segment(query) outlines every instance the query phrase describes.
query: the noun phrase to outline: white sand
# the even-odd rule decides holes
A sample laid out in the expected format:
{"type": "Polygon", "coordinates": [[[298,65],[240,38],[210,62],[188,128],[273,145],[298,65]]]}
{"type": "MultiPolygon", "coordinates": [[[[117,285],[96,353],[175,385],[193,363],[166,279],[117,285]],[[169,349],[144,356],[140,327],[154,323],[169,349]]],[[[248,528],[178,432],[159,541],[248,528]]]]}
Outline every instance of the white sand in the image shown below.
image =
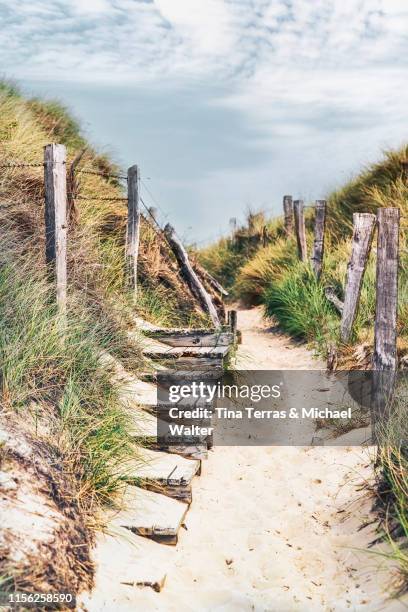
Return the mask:
{"type": "MultiPolygon", "coordinates": [[[[386,600],[386,589],[392,581],[392,570],[382,558],[365,551],[373,536],[372,527],[358,529],[369,516],[371,502],[364,491],[358,491],[362,482],[371,477],[370,451],[354,447],[219,447],[211,451],[200,478],[195,479],[192,504],[185,520],[187,530],[182,530],[177,547],[167,548],[146,540],[141,543],[140,559],[157,570],[168,574],[163,592],[117,585],[115,571],[109,584],[107,567],[102,572],[98,588],[86,607],[91,611],[113,610],[204,611],[295,611],[406,610],[400,603],[386,600]]],[[[316,368],[320,365],[303,346],[296,346],[286,338],[267,331],[262,323],[260,310],[239,312],[239,326],[243,331],[243,340],[238,357],[239,368],[316,368]]]]}

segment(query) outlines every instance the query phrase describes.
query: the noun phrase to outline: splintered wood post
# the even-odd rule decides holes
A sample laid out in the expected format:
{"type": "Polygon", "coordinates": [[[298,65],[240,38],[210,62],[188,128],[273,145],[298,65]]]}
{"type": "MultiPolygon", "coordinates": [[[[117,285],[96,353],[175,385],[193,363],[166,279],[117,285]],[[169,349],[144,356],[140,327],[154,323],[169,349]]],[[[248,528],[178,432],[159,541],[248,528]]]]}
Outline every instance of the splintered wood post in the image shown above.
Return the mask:
{"type": "Polygon", "coordinates": [[[168,223],[164,229],[164,234],[170,247],[174,254],[179,265],[180,272],[191,292],[201,305],[203,309],[209,314],[213,324],[217,328],[221,326],[216,309],[209,295],[200,281],[191,264],[186,250],[175,232],[174,228],[168,223]]]}
{"type": "Polygon", "coordinates": [[[375,215],[368,213],[353,213],[353,226],[352,249],[351,257],[347,269],[347,274],[345,290],[345,296],[340,329],[341,342],[347,343],[350,339],[354,322],[358,307],[360,296],[362,282],[371,245],[376,219],[375,215]]]}
{"type": "Polygon", "coordinates": [[[293,201],[292,196],[286,194],[283,198],[284,222],[284,226],[287,238],[293,234],[293,201]]]}
{"type": "Polygon", "coordinates": [[[138,255],[140,231],[140,213],[139,190],[139,183],[140,177],[139,168],[136,164],[129,168],[127,173],[128,181],[128,208],[127,231],[126,254],[126,273],[128,288],[133,292],[135,298],[137,294],[137,273],[138,255]]]}
{"type": "Polygon", "coordinates": [[[321,275],[323,263],[324,247],[325,222],[326,220],[326,200],[317,200],[315,207],[315,215],[314,238],[313,251],[311,259],[312,267],[317,278],[319,279],[321,275]]]}
{"type": "Polygon", "coordinates": [[[304,204],[303,200],[295,200],[294,203],[294,212],[295,228],[298,250],[299,258],[302,262],[307,260],[307,250],[306,235],[304,213],[304,204]]]}
{"type": "Polygon", "coordinates": [[[46,261],[56,285],[56,299],[59,310],[64,315],[66,311],[67,293],[67,212],[66,149],[64,145],[56,144],[49,144],[44,147],[44,174],[45,196],[45,251],[46,261]]]}
{"type": "Polygon", "coordinates": [[[396,349],[397,329],[398,283],[399,234],[400,208],[379,208],[377,214],[378,233],[377,244],[376,293],[375,339],[374,343],[373,368],[377,370],[395,370],[397,362],[397,353],[396,349]]]}

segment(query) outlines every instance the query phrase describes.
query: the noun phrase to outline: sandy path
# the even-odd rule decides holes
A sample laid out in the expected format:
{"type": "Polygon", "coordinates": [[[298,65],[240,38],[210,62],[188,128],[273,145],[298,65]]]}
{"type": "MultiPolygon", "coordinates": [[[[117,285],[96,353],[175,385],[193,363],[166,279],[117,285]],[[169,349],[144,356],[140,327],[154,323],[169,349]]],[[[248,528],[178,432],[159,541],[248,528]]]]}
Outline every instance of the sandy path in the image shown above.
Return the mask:
{"type": "MultiPolygon", "coordinates": [[[[358,486],[371,472],[368,450],[350,447],[219,447],[210,452],[209,460],[203,464],[203,476],[195,481],[192,504],[176,548],[163,550],[158,544],[146,541],[142,554],[150,554],[150,563],[166,564],[167,584],[161,593],[124,587],[108,604],[88,608],[97,611],[107,609],[157,611],[256,611],[291,612],[364,610],[369,611],[407,609],[396,602],[387,602],[384,593],[390,574],[377,557],[354,549],[365,549],[372,536],[371,527],[357,530],[369,515],[370,501],[362,501],[358,486]]],[[[304,347],[295,345],[287,338],[267,330],[258,309],[240,312],[238,322],[244,338],[237,357],[238,368],[316,368],[320,365],[304,347]]]]}

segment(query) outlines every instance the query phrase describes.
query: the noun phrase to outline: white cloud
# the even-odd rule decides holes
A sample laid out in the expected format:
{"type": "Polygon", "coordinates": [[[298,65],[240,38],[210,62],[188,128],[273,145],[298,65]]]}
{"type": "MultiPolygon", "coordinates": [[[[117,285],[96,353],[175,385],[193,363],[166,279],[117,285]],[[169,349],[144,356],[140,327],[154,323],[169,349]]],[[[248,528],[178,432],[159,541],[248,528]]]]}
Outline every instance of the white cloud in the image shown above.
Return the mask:
{"type": "Polygon", "coordinates": [[[3,20],[0,48],[4,72],[22,79],[27,78],[142,83],[160,87],[167,83],[173,86],[191,85],[197,82],[228,86],[231,94],[215,102],[241,109],[266,129],[276,129],[276,111],[281,107],[288,109],[284,119],[290,121],[290,112],[295,106],[309,128],[315,117],[329,112],[363,116],[365,112],[393,120],[400,117],[408,102],[405,73],[407,50],[408,5],[405,0],[259,0],[95,0],[50,3],[46,0],[0,0],[0,14],[3,20]]]}

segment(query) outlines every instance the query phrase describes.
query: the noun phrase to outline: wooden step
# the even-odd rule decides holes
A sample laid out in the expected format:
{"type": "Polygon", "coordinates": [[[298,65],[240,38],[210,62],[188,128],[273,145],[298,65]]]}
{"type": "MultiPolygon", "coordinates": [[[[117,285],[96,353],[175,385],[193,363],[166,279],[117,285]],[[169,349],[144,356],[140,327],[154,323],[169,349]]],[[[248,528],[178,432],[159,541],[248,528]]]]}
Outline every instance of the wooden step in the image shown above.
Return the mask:
{"type": "Polygon", "coordinates": [[[154,335],[154,338],[164,344],[174,347],[208,347],[229,346],[234,343],[234,335],[230,332],[207,332],[195,333],[189,330],[182,333],[174,333],[170,334],[166,333],[158,333],[154,335]]]}
{"type": "Polygon", "coordinates": [[[123,496],[122,505],[125,509],[112,516],[110,524],[114,526],[123,527],[139,535],[153,539],[158,542],[173,545],[177,544],[178,534],[188,509],[188,505],[184,503],[161,494],[136,487],[129,486],[123,496]]]}
{"type": "Polygon", "coordinates": [[[139,328],[143,330],[143,334],[150,337],[154,338],[177,335],[182,336],[198,335],[213,334],[218,334],[232,331],[228,325],[224,325],[217,329],[213,327],[207,328],[165,328],[156,326],[152,326],[148,325],[150,326],[139,328]]]}
{"type": "Polygon", "coordinates": [[[219,358],[191,357],[181,357],[176,360],[178,361],[171,360],[167,361],[167,360],[162,361],[163,364],[171,369],[190,371],[196,371],[196,370],[204,372],[214,369],[223,370],[223,360],[219,358]]]}
{"type": "MultiPolygon", "coordinates": [[[[138,441],[141,445],[149,447],[151,449],[163,450],[168,451],[173,446],[157,440],[157,430],[166,431],[168,426],[165,420],[159,418],[146,410],[137,408],[128,412],[129,422],[129,434],[138,441]]],[[[194,437],[190,440],[186,439],[182,447],[186,448],[190,446],[196,447],[197,446],[207,445],[207,437],[203,436],[198,439],[194,437]]],[[[179,445],[173,445],[179,447],[179,445]]]]}
{"type": "Polygon", "coordinates": [[[151,358],[162,359],[177,359],[181,357],[191,357],[213,359],[223,359],[231,349],[231,346],[208,347],[196,347],[192,346],[188,347],[172,347],[152,339],[146,339],[146,343],[143,352],[144,355],[151,358]]]}
{"type": "Polygon", "coordinates": [[[190,460],[177,455],[154,451],[147,449],[143,449],[141,456],[142,464],[135,462],[135,466],[133,470],[131,465],[127,465],[127,477],[129,482],[135,481],[143,487],[183,501],[190,504],[192,500],[192,481],[195,475],[199,474],[201,470],[201,460],[190,460]]]}

